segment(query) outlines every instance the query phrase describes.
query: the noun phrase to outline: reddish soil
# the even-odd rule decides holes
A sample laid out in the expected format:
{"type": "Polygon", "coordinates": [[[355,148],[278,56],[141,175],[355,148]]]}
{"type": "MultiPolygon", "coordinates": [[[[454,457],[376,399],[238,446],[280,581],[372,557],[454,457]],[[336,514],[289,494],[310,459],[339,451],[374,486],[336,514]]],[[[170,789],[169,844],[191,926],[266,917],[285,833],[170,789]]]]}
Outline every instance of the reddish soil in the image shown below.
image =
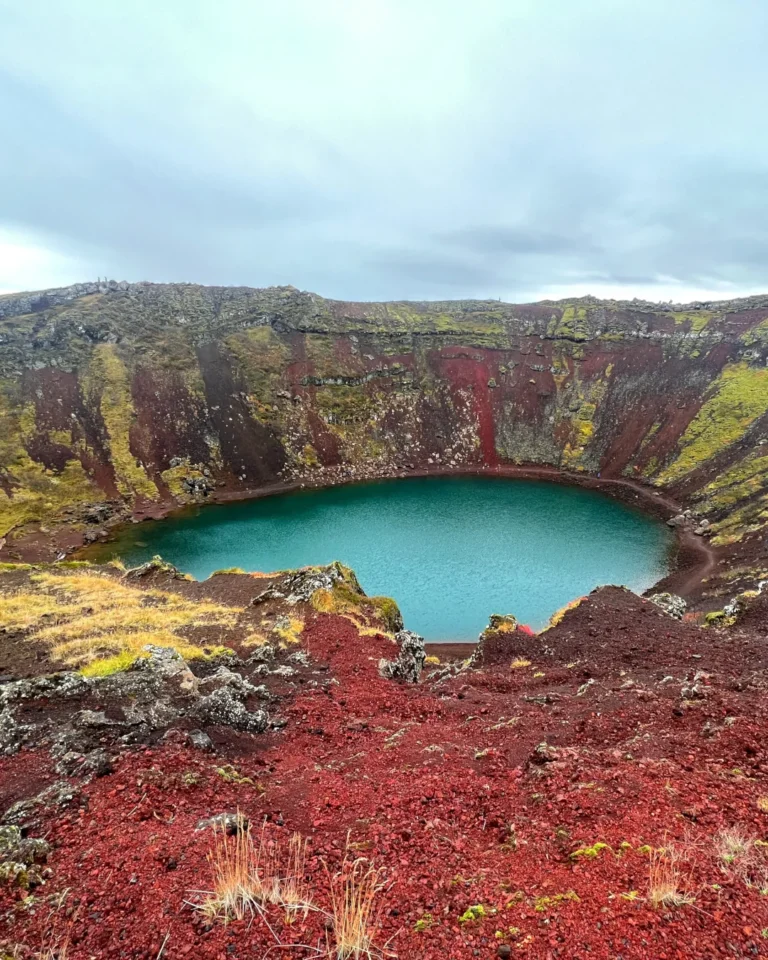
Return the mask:
{"type": "MultiPolygon", "coordinates": [[[[393,650],[383,637],[360,637],[350,621],[330,614],[310,618],[303,646],[337,683],[296,686],[279,710],[287,725],[283,731],[249,738],[250,747],[223,737],[218,757],[191,750],[180,735],[157,747],[133,749],[116,761],[114,773],[83,786],[79,803],[46,820],[39,829],[53,843],[48,879],[31,900],[6,890],[0,897],[0,937],[36,949],[69,940],[68,958],[194,958],[311,957],[326,949],[326,920],[320,911],[287,926],[276,909],[253,921],[209,921],[192,906],[210,886],[210,831],[195,829],[199,819],[238,808],[277,839],[298,830],[310,843],[307,877],[318,907],[328,910],[328,873],[337,870],[347,842],[387,872],[375,942],[400,958],[529,957],[655,959],[766,956],[768,909],[767,815],[757,801],[768,794],[765,616],[762,605],[730,633],[677,622],[626,591],[610,588],[593,594],[545,635],[497,634],[491,666],[407,687],[380,678],[376,661],[393,650]],[[654,906],[649,897],[650,851],[674,843],[680,853],[678,888],[692,902],[654,906]],[[726,827],[743,831],[749,852],[730,861],[718,856],[716,837],[726,827]],[[228,761],[253,783],[227,783],[216,770],[228,761]],[[481,903],[486,915],[461,923],[467,908],[481,903]]],[[[0,761],[5,801],[38,791],[52,762],[42,754],[24,753],[0,761]]]]}

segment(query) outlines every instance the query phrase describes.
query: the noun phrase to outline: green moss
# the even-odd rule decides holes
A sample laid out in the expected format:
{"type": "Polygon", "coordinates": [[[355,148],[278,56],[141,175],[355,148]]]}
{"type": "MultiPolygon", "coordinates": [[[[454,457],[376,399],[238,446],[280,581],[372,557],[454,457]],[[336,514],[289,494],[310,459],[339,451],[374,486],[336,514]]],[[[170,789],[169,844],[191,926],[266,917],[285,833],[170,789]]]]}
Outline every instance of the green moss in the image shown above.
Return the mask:
{"type": "Polygon", "coordinates": [[[241,785],[252,785],[254,781],[250,778],[242,774],[231,764],[226,764],[216,769],[218,774],[225,782],[241,785]]]}
{"type": "Polygon", "coordinates": [[[171,493],[176,499],[186,502],[194,500],[194,496],[185,488],[184,479],[206,479],[201,465],[193,465],[186,460],[176,466],[167,469],[161,472],[162,479],[171,493]]]}
{"type": "Polygon", "coordinates": [[[580,902],[579,896],[572,890],[565,893],[556,894],[549,896],[544,896],[537,898],[534,902],[534,911],[542,913],[568,902],[580,902]]]}
{"type": "Polygon", "coordinates": [[[744,362],[725,367],[716,381],[708,398],[688,427],[680,440],[678,457],[656,479],[656,483],[667,484],[674,482],[710,459],[741,438],[755,419],[764,413],[768,407],[768,369],[751,367],[744,362]]]}
{"type": "Polygon", "coordinates": [[[252,416],[261,422],[270,423],[280,422],[279,408],[276,402],[276,393],[283,383],[286,370],[291,360],[290,346],[280,338],[270,326],[259,326],[227,338],[226,345],[235,358],[246,385],[248,405],[252,416]]]}
{"type": "Polygon", "coordinates": [[[26,450],[25,443],[36,436],[34,404],[21,404],[13,386],[5,385],[0,391],[0,476],[4,481],[0,491],[0,536],[4,536],[13,528],[31,523],[55,520],[67,507],[101,498],[79,461],[73,456],[60,471],[47,470],[44,465],[32,459],[26,450]]]}
{"type": "Polygon", "coordinates": [[[570,435],[563,449],[562,466],[572,469],[582,469],[585,465],[585,456],[595,431],[595,417],[605,396],[614,366],[609,364],[603,376],[587,381],[579,379],[572,381],[563,399],[567,400],[572,411],[570,435]]]}
{"type": "Polygon", "coordinates": [[[367,393],[363,385],[326,385],[317,388],[315,400],[316,406],[319,412],[332,423],[339,424],[355,423],[369,420],[371,415],[374,411],[374,402],[372,397],[367,393]]]}
{"type": "Polygon", "coordinates": [[[303,448],[301,453],[298,458],[304,466],[310,469],[314,469],[321,465],[319,459],[316,449],[311,444],[307,443],[303,448]]]}
{"type": "Polygon", "coordinates": [[[375,596],[367,599],[366,602],[372,606],[384,624],[387,631],[394,634],[403,628],[403,620],[401,612],[396,602],[391,598],[384,596],[375,596]]]}
{"type": "Polygon", "coordinates": [[[612,848],[607,843],[601,842],[597,842],[590,847],[583,847],[573,851],[570,855],[571,859],[575,860],[586,859],[592,860],[598,858],[604,850],[612,851],[612,848]]]}
{"type": "Polygon", "coordinates": [[[99,408],[108,434],[108,446],[118,488],[122,495],[130,499],[138,497],[155,500],[159,495],[156,486],[131,451],[130,432],[135,416],[131,395],[129,374],[112,344],[100,344],[94,349],[87,373],[83,380],[83,387],[90,397],[98,398],[99,408]]]}
{"type": "Polygon", "coordinates": [[[423,932],[430,928],[435,922],[432,913],[424,913],[420,919],[415,922],[414,929],[417,932],[423,932]]]}
{"type": "Polygon", "coordinates": [[[467,909],[458,919],[459,924],[464,924],[474,922],[484,918],[489,914],[486,908],[482,903],[468,907],[467,909]]]}
{"type": "Polygon", "coordinates": [[[751,329],[745,332],[740,339],[745,346],[755,346],[764,347],[768,346],[768,318],[767,318],[751,329]]]}
{"type": "Polygon", "coordinates": [[[139,657],[128,650],[125,650],[114,656],[99,660],[95,660],[81,668],[81,674],[87,677],[103,677],[127,670],[134,664],[139,657]]]}
{"type": "Polygon", "coordinates": [[[219,569],[212,572],[209,579],[216,576],[228,574],[235,574],[242,575],[247,573],[242,567],[233,566],[233,567],[219,569]]]}
{"type": "Polygon", "coordinates": [[[589,339],[589,328],[587,308],[582,305],[567,305],[563,310],[560,317],[554,316],[548,326],[547,335],[556,338],[563,338],[580,342],[589,339]]]}
{"type": "Polygon", "coordinates": [[[743,459],[733,464],[695,495],[695,499],[704,501],[708,508],[727,509],[742,500],[749,498],[762,491],[768,486],[768,455],[764,452],[766,447],[758,447],[748,452],[743,459]]]}
{"type": "Polygon", "coordinates": [[[676,326],[687,326],[689,331],[698,333],[704,330],[710,322],[716,315],[711,311],[697,311],[682,311],[670,313],[676,326]]]}

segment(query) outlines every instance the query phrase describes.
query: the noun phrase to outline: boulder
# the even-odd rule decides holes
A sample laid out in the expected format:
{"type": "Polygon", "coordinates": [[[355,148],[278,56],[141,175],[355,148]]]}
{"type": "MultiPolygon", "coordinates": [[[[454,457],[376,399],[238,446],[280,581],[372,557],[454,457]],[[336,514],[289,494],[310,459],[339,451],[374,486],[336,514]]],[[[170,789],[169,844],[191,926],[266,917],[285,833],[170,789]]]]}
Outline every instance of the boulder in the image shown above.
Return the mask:
{"type": "Polygon", "coordinates": [[[666,592],[650,595],[648,599],[670,616],[678,620],[682,620],[687,608],[687,602],[680,596],[666,592]]]}

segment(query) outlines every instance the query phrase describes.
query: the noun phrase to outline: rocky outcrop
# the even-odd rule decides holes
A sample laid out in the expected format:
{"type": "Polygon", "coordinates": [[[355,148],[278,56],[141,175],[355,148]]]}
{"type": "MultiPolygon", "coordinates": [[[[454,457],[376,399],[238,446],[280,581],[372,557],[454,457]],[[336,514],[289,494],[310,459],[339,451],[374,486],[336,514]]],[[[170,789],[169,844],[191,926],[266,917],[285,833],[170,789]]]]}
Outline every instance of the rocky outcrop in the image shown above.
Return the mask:
{"type": "Polygon", "coordinates": [[[58,762],[61,775],[102,776],[110,771],[110,756],[103,746],[107,742],[117,748],[154,739],[170,728],[178,726],[222,726],[251,733],[263,733],[271,723],[264,703],[272,698],[264,685],[254,685],[240,673],[222,664],[207,676],[198,677],[183,658],[172,648],[149,646],[129,669],[104,677],[85,677],[79,673],[67,673],[13,681],[0,686],[0,754],[11,755],[24,746],[45,743],[58,762]],[[110,703],[108,712],[95,705],[110,703]]]}
{"type": "Polygon", "coordinates": [[[663,592],[649,595],[649,600],[673,618],[681,621],[687,609],[687,602],[681,597],[667,592],[663,592]]]}
{"type": "Polygon", "coordinates": [[[395,641],[399,647],[398,657],[394,660],[382,659],[379,663],[379,670],[382,676],[386,678],[407,683],[419,683],[426,655],[424,638],[408,630],[401,630],[395,636],[395,641]]]}

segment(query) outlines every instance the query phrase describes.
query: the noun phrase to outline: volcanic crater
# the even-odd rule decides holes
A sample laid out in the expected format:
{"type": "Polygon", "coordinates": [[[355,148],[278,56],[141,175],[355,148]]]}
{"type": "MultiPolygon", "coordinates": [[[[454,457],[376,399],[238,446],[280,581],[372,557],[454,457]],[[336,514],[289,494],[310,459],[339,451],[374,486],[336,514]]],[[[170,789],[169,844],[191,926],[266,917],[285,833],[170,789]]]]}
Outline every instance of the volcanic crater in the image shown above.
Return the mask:
{"type": "Polygon", "coordinates": [[[519,305],[498,302],[342,303],[287,287],[262,289],[103,282],[0,298],[0,957],[141,958],[308,956],[673,958],[763,955],[768,932],[768,765],[765,752],[768,607],[765,525],[768,518],[768,297],[679,305],[582,299],[519,305]],[[339,563],[282,572],[223,569],[200,583],[159,557],[133,568],[89,561],[83,547],[106,543],[122,525],[193,505],[366,480],[435,474],[474,474],[537,478],[601,489],[670,523],[677,541],[672,573],[643,596],[609,585],[574,600],[537,633],[517,621],[514,610],[495,610],[475,647],[425,647],[389,596],[366,596],[353,571],[339,563]]]}

